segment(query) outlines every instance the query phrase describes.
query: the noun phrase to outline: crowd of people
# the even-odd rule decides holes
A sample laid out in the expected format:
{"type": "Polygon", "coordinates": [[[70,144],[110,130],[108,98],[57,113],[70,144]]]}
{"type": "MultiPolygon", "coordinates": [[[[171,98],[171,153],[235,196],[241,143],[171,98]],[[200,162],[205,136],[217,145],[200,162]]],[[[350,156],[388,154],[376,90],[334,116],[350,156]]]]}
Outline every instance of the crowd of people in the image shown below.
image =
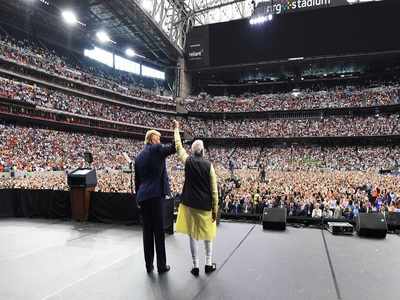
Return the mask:
{"type": "MultiPolygon", "coordinates": [[[[363,117],[353,116],[334,116],[314,118],[290,119],[251,119],[229,120],[210,120],[191,118],[181,120],[183,127],[191,136],[203,138],[230,138],[234,137],[251,138],[280,138],[303,137],[344,136],[372,136],[399,135],[399,114],[392,114],[363,117]]],[[[386,105],[398,103],[400,85],[393,83],[382,84],[376,87],[338,87],[326,90],[262,95],[249,95],[250,98],[207,98],[188,103],[188,108],[200,111],[229,111],[305,109],[327,107],[341,107],[386,105]]],[[[140,110],[126,105],[96,101],[43,87],[5,78],[0,78],[0,96],[23,101],[48,108],[125,123],[141,125],[148,127],[169,128],[171,117],[164,114],[140,110]]],[[[13,59],[25,64],[29,64],[66,77],[121,92],[127,92],[138,93],[134,88],[128,88],[116,82],[122,82],[118,76],[124,74],[117,72],[106,72],[97,64],[89,63],[75,66],[71,66],[70,59],[57,55],[55,51],[48,50],[28,40],[16,40],[8,36],[0,36],[0,55],[9,59],[13,59]],[[107,76],[117,76],[112,78],[107,76]]]]}
{"type": "Polygon", "coordinates": [[[396,146],[342,146],[296,145],[288,146],[280,145],[264,147],[256,146],[246,146],[234,147],[233,144],[231,149],[224,146],[215,146],[209,147],[209,158],[217,165],[228,170],[255,169],[263,168],[267,171],[306,171],[321,170],[332,171],[369,171],[378,172],[381,170],[390,170],[400,165],[400,148],[396,146]]]}
{"type": "Polygon", "coordinates": [[[95,101],[80,97],[71,95],[55,90],[28,84],[20,81],[0,77],[0,97],[12,99],[18,101],[26,102],[40,107],[44,107],[86,116],[90,116],[115,121],[152,127],[169,128],[170,124],[170,119],[167,115],[160,113],[146,111],[134,108],[127,105],[95,101]]]}
{"type": "MultiPolygon", "coordinates": [[[[262,94],[245,93],[241,96],[219,96],[213,97],[202,93],[196,97],[186,98],[185,105],[189,111],[204,112],[236,112],[259,111],[315,109],[324,108],[359,107],[377,106],[398,104],[400,100],[400,87],[398,83],[388,82],[375,82],[369,86],[340,86],[332,88],[320,87],[316,90],[308,89],[293,92],[262,94]]],[[[160,102],[175,104],[174,100],[170,97],[158,96],[155,92],[140,86],[134,76],[126,72],[115,70],[85,58],[75,59],[71,56],[67,57],[65,55],[31,40],[23,39],[19,40],[7,35],[0,35],[0,56],[16,61],[22,64],[26,64],[66,78],[80,81],[97,87],[101,87],[122,94],[160,102]]]]}
{"type": "Polygon", "coordinates": [[[332,88],[320,88],[316,91],[310,89],[299,91],[282,93],[260,94],[255,94],[247,93],[239,97],[233,96],[217,96],[213,97],[204,93],[196,97],[190,97],[186,99],[185,106],[188,111],[203,112],[240,112],[263,111],[300,110],[309,109],[332,108],[365,107],[400,104],[400,84],[391,82],[387,83],[374,83],[373,86],[364,87],[348,86],[343,86],[332,88]]]}
{"type": "Polygon", "coordinates": [[[342,218],[353,219],[359,212],[400,212],[399,183],[398,176],[380,175],[374,172],[347,171],[316,171],[310,172],[298,171],[294,172],[274,171],[269,172],[266,180],[260,180],[257,172],[249,170],[241,170],[237,175],[241,180],[239,188],[232,188],[229,181],[223,185],[223,195],[222,208],[223,212],[236,215],[247,214],[260,214],[265,207],[286,207],[288,216],[295,217],[332,218],[337,219],[342,218]]]}
{"type": "MultiPolygon", "coordinates": [[[[337,116],[313,119],[264,119],[222,120],[208,120],[193,118],[183,121],[184,127],[188,132],[197,137],[303,137],[338,136],[369,136],[398,135],[400,130],[398,114],[367,117],[341,117],[337,116]]],[[[164,114],[145,111],[127,106],[111,103],[101,102],[67,94],[62,92],[5,78],[0,78],[0,96],[14,100],[27,102],[35,105],[73,113],[85,116],[89,116],[127,123],[168,129],[172,118],[164,114]]]]}
{"type": "MultiPolygon", "coordinates": [[[[346,171],[269,171],[265,179],[260,178],[258,170],[244,169],[236,171],[234,176],[239,184],[232,183],[231,176],[227,170],[217,168],[220,183],[221,205],[222,212],[235,215],[252,214],[260,214],[265,207],[286,207],[288,216],[310,217],[343,218],[351,219],[360,212],[400,212],[398,177],[389,175],[380,175],[374,172],[346,171]]],[[[66,171],[61,172],[37,172],[14,178],[0,178],[0,189],[37,189],[68,190],[66,171]]],[[[119,170],[107,170],[98,171],[98,184],[95,191],[126,193],[131,192],[130,179],[130,174],[119,170]]],[[[183,174],[182,170],[170,167],[170,177],[173,194],[177,196],[181,191],[183,183],[183,174]]]]}
{"type": "MultiPolygon", "coordinates": [[[[332,146],[328,147],[296,145],[254,146],[237,146],[231,144],[220,146],[207,146],[206,157],[213,162],[219,179],[222,211],[232,214],[260,214],[264,207],[286,207],[289,216],[352,218],[362,211],[400,212],[398,176],[379,174],[380,170],[399,170],[400,146],[332,146]]],[[[98,171],[98,184],[95,190],[105,192],[130,192],[132,188],[124,153],[134,157],[143,148],[143,141],[129,139],[2,124],[0,128],[0,189],[37,189],[68,190],[67,173],[75,168],[85,166],[84,153],[89,151],[94,157],[93,167],[98,171]]],[[[181,119],[183,130],[194,137],[205,138],[269,138],[363,136],[400,135],[399,113],[371,116],[336,116],[296,119],[272,119],[208,120],[196,118],[181,119]]],[[[381,83],[362,87],[350,86],[259,95],[247,94],[240,97],[212,97],[205,95],[185,100],[188,111],[207,112],[236,112],[379,106],[400,104],[400,86],[396,83],[381,83]]],[[[170,99],[159,96],[148,90],[138,87],[133,76],[127,73],[109,69],[86,59],[73,60],[28,40],[16,40],[8,36],[0,36],[0,57],[38,68],[47,72],[123,94],[160,102],[175,103],[170,99]]],[[[143,126],[170,129],[172,117],[164,114],[140,110],[125,104],[97,101],[53,89],[16,80],[0,77],[0,97],[28,103],[32,105],[76,114],[143,126]]],[[[183,185],[183,167],[174,156],[167,160],[173,194],[178,197],[183,185]]]]}
{"type": "MultiPolygon", "coordinates": [[[[97,154],[93,166],[99,169],[121,169],[125,161],[122,154],[124,152],[135,156],[142,147],[142,142],[137,140],[58,131],[38,128],[9,125],[0,125],[0,172],[15,165],[17,169],[30,172],[41,171],[57,171],[70,169],[80,166],[83,162],[83,152],[89,152],[97,154]]],[[[208,146],[207,151],[207,157],[218,167],[225,170],[238,169],[255,169],[264,168],[268,171],[309,171],[322,169],[332,171],[336,170],[347,171],[377,171],[390,169],[399,166],[400,148],[396,146],[349,146],[345,147],[333,146],[328,147],[299,145],[262,147],[258,146],[208,146]]],[[[174,166],[178,168],[179,164],[175,162],[174,166]]]]}
{"type": "Polygon", "coordinates": [[[0,56],[10,60],[14,60],[21,64],[32,66],[46,71],[46,72],[74,80],[80,81],[93,86],[111,90],[118,93],[130,96],[142,98],[148,100],[174,104],[172,97],[166,97],[158,95],[153,91],[145,88],[138,83],[134,76],[126,72],[113,69],[98,63],[91,62],[89,59],[83,58],[79,60],[59,54],[53,49],[49,49],[42,44],[40,45],[32,40],[23,39],[19,40],[7,35],[0,35],[0,56]]]}
{"type": "Polygon", "coordinates": [[[303,137],[325,137],[348,136],[376,136],[397,135],[400,133],[399,120],[399,114],[395,113],[388,115],[378,115],[365,117],[351,116],[335,116],[304,119],[251,119],[229,120],[209,120],[194,118],[189,118],[185,130],[195,137],[232,138],[236,137],[249,138],[280,138],[303,137]]]}
{"type": "MultiPolygon", "coordinates": [[[[260,213],[264,207],[286,206],[290,216],[331,216],[351,217],[361,211],[396,211],[400,209],[398,197],[400,190],[398,176],[379,174],[380,169],[399,170],[398,158],[400,153],[400,147],[394,146],[325,147],[317,146],[306,146],[246,147],[229,145],[206,147],[206,157],[212,161],[218,175],[222,202],[221,208],[225,213],[238,214],[260,213]]],[[[0,174],[8,174],[4,177],[0,176],[0,189],[41,189],[68,190],[66,175],[69,171],[85,165],[84,152],[93,152],[94,160],[92,166],[98,170],[98,182],[97,191],[108,192],[131,192],[129,168],[122,152],[134,157],[143,148],[143,142],[135,140],[58,131],[9,125],[0,125],[0,174]]],[[[175,196],[181,192],[183,184],[183,167],[174,155],[167,161],[172,190],[175,196]]]]}
{"type": "Polygon", "coordinates": [[[64,132],[44,129],[23,127],[8,125],[0,125],[0,164],[4,170],[15,166],[17,170],[22,170],[31,172],[38,171],[55,171],[66,170],[78,167],[84,164],[83,152],[90,152],[94,154],[96,158],[92,165],[97,169],[113,169],[120,168],[125,162],[122,153],[137,153],[142,145],[141,141],[109,137],[97,136],[86,134],[64,132]]]}

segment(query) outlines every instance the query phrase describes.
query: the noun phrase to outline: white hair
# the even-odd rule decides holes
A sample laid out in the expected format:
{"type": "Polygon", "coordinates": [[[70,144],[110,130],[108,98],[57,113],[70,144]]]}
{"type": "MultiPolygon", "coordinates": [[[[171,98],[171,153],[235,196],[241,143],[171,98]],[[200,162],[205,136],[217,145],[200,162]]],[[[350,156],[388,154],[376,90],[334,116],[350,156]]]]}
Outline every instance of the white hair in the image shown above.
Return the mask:
{"type": "Polygon", "coordinates": [[[204,144],[202,140],[198,140],[194,141],[191,147],[191,150],[194,155],[196,155],[200,156],[204,155],[204,144]]]}

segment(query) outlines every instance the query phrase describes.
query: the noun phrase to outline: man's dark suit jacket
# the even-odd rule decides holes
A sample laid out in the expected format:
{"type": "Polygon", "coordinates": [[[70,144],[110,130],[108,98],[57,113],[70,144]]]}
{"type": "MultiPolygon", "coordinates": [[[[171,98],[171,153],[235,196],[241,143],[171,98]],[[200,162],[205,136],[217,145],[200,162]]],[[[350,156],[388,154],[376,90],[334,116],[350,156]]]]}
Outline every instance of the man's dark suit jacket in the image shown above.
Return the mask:
{"type": "Polygon", "coordinates": [[[161,198],[170,193],[169,180],[167,172],[165,160],[167,156],[174,154],[176,152],[175,145],[150,144],[146,144],[144,148],[135,159],[135,189],[137,202],[140,202],[155,198],[161,198]]]}

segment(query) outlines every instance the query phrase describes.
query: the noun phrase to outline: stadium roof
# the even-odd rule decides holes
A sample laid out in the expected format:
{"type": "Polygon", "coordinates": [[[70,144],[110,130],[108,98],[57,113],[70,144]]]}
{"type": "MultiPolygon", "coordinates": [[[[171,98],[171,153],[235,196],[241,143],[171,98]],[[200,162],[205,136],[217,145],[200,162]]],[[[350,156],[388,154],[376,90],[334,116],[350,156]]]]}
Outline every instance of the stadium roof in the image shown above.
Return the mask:
{"type": "Polygon", "coordinates": [[[183,55],[183,51],[153,19],[141,6],[140,0],[45,0],[16,0],[12,1],[0,1],[0,22],[14,27],[21,26],[30,31],[35,27],[36,34],[40,35],[40,28],[54,31],[55,36],[72,32],[73,38],[85,42],[85,40],[93,40],[97,31],[102,30],[106,31],[112,40],[116,42],[115,47],[122,50],[130,46],[137,53],[162,66],[174,65],[179,57],[183,55]],[[86,25],[71,29],[67,29],[61,18],[61,11],[69,9],[75,12],[79,21],[86,25]]]}
{"type": "MultiPolygon", "coordinates": [[[[253,10],[253,6],[252,1],[248,0],[185,0],[185,2],[190,9],[194,16],[195,25],[202,25],[229,21],[237,19],[249,17],[253,10]]],[[[254,1],[257,2],[262,2],[260,1],[254,1]]]]}
{"type": "MultiPolygon", "coordinates": [[[[17,23],[12,15],[18,15],[25,18],[29,16],[31,24],[46,27],[63,34],[66,32],[65,25],[60,22],[60,14],[63,9],[71,9],[76,13],[80,22],[87,25],[83,28],[73,31],[75,38],[79,38],[83,41],[94,37],[96,32],[101,29],[107,32],[119,49],[131,47],[139,54],[161,66],[171,66],[175,65],[179,57],[182,57],[188,31],[194,26],[227,21],[249,17],[255,7],[261,4],[271,3],[275,4],[283,1],[258,0],[127,0],[16,0],[12,1],[0,1],[0,22],[17,23]]],[[[366,2],[374,0],[349,0],[347,2],[366,2]]]]}
{"type": "MultiPolygon", "coordinates": [[[[86,28],[80,28],[81,38],[93,37],[100,28],[106,31],[118,47],[131,47],[138,53],[161,65],[174,65],[179,57],[183,56],[183,50],[187,33],[192,26],[201,25],[246,17],[250,14],[251,2],[247,0],[111,0],[16,0],[14,1],[0,1],[0,10],[5,16],[1,18],[1,22],[16,22],[12,15],[18,15],[22,18],[28,14],[31,18],[30,22],[65,33],[65,24],[60,23],[60,14],[63,9],[71,9],[76,13],[79,21],[85,24],[86,28]]],[[[76,36],[79,30],[74,30],[76,36]]]]}
{"type": "MultiPolygon", "coordinates": [[[[230,21],[243,18],[247,18],[251,16],[256,8],[265,8],[268,6],[273,6],[276,14],[284,11],[283,6],[287,5],[290,2],[295,2],[297,1],[281,0],[183,0],[186,6],[194,18],[194,25],[203,25],[230,21]],[[277,8],[279,6],[279,11],[277,8]]],[[[383,1],[381,0],[331,0],[329,5],[332,6],[356,4],[375,1],[383,1]]],[[[161,2],[158,0],[143,0],[149,2],[161,2]]],[[[314,7],[319,8],[316,4],[314,7]]]]}

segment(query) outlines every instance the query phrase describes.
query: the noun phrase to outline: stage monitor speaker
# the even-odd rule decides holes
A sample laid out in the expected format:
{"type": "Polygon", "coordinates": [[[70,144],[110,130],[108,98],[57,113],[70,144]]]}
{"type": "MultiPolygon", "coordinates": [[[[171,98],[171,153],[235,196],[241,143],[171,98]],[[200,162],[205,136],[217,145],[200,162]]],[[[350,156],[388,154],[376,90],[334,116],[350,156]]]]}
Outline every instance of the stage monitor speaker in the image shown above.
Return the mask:
{"type": "Polygon", "coordinates": [[[357,216],[356,225],[356,230],[359,236],[371,237],[380,238],[385,238],[387,233],[388,228],[387,227],[387,223],[385,217],[382,213],[361,213],[357,216]]]}
{"type": "Polygon", "coordinates": [[[264,208],[262,219],[262,221],[263,229],[280,230],[285,230],[286,228],[286,218],[287,214],[286,212],[286,208],[264,208]]]}
{"type": "Polygon", "coordinates": [[[389,230],[391,231],[400,230],[400,213],[394,212],[389,212],[386,217],[388,229],[389,230]]]}

